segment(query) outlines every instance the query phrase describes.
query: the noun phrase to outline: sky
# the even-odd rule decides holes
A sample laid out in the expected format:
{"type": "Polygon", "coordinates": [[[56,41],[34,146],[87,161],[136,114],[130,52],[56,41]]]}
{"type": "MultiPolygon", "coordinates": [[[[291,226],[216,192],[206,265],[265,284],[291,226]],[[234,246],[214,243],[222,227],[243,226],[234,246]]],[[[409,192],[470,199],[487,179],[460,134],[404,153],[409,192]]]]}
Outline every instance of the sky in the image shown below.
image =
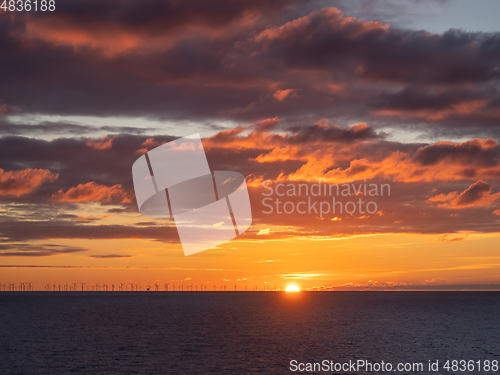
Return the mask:
{"type": "Polygon", "coordinates": [[[140,284],[190,288],[283,289],[291,283],[310,290],[500,290],[499,253],[500,181],[500,35],[495,18],[500,7],[496,1],[386,1],[290,1],[185,1],[75,0],[57,3],[55,12],[0,12],[0,284],[32,282],[39,291],[47,285],[140,284]],[[134,161],[157,146],[199,132],[211,171],[240,171],[249,189],[253,220],[251,227],[237,238],[215,248],[194,255],[184,256],[175,224],[169,219],[152,219],[139,214],[131,174],[134,161]],[[329,194],[313,194],[315,188],[329,194]]]}

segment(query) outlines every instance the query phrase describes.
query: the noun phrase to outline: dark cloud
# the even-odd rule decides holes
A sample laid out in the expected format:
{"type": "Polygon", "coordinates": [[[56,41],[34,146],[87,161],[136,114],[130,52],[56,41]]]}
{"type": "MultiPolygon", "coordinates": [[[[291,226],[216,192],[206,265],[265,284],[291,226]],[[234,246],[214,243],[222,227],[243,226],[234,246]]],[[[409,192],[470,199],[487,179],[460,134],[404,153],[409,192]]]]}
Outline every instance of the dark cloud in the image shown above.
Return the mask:
{"type": "Polygon", "coordinates": [[[136,134],[138,135],[154,131],[159,129],[153,128],[123,127],[117,126],[104,126],[100,127],[60,122],[55,122],[45,121],[40,123],[29,125],[30,124],[11,123],[4,119],[4,120],[0,122],[0,135],[5,136],[13,135],[24,136],[28,136],[32,137],[51,134],[51,135],[59,137],[64,136],[73,136],[86,135],[99,132],[103,133],[120,134],[124,133],[129,134],[136,134]]]}

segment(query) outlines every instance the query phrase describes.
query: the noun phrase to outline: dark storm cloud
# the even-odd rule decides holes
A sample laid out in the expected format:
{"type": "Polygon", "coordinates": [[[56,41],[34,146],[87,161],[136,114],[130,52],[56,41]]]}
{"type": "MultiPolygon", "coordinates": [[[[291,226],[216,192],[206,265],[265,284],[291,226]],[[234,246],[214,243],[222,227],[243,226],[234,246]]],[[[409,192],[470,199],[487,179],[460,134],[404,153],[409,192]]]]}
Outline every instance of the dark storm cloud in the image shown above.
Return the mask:
{"type": "Polygon", "coordinates": [[[0,61],[0,100],[6,105],[17,108],[23,113],[39,113],[77,115],[142,115],[182,120],[213,121],[229,119],[246,122],[279,117],[283,126],[306,122],[324,117],[350,123],[353,118],[372,124],[406,128],[419,124],[421,131],[455,134],[458,127],[462,133],[497,134],[500,101],[496,83],[500,75],[500,38],[498,33],[472,33],[453,29],[441,35],[417,31],[397,29],[374,22],[365,22],[347,17],[334,8],[312,11],[314,5],[289,2],[227,2],[136,2],[124,1],[77,1],[58,4],[58,11],[50,14],[0,16],[0,47],[3,57],[0,61]]]}
{"type": "MultiPolygon", "coordinates": [[[[442,142],[430,145],[397,143],[386,140],[363,123],[349,128],[324,124],[293,128],[286,134],[253,127],[253,131],[229,130],[203,141],[211,169],[240,171],[247,177],[255,225],[296,229],[293,234],[285,229],[272,231],[268,238],[286,238],[292,235],[305,236],[374,233],[452,233],[463,231],[493,232],[497,230],[499,217],[492,212],[499,206],[495,195],[485,192],[481,199],[461,205],[454,204],[460,192],[468,196],[475,192],[475,184],[481,177],[496,193],[500,177],[498,161],[498,144],[492,140],[474,140],[460,143],[442,142]],[[364,179],[376,183],[391,182],[391,196],[376,199],[381,214],[367,215],[335,214],[341,219],[332,223],[333,216],[321,220],[309,215],[264,214],[262,181],[266,179],[278,180],[285,178],[312,184],[321,179],[325,182],[340,181],[357,184],[364,179]],[[469,167],[474,173],[463,173],[469,167]]],[[[143,152],[176,138],[171,136],[148,137],[136,135],[121,135],[94,140],[89,147],[89,138],[46,140],[17,137],[0,137],[0,168],[15,176],[27,168],[43,170],[58,176],[56,180],[43,183],[23,195],[2,197],[0,208],[0,242],[11,245],[9,254],[23,252],[10,244],[34,240],[79,239],[141,239],[178,244],[177,230],[168,220],[156,220],[135,224],[139,216],[133,196],[131,165],[143,152]],[[109,205],[97,211],[95,206],[84,206],[93,202],[109,205]],[[128,225],[110,223],[114,218],[129,221],[128,225]]],[[[257,229],[250,229],[245,238],[256,238],[257,229]]],[[[35,255],[35,250],[25,248],[24,252],[35,255]]],[[[44,248],[39,254],[48,255],[50,249],[44,248]]],[[[291,198],[292,202],[305,198],[291,198]]],[[[344,200],[356,200],[354,196],[344,200]]]]}

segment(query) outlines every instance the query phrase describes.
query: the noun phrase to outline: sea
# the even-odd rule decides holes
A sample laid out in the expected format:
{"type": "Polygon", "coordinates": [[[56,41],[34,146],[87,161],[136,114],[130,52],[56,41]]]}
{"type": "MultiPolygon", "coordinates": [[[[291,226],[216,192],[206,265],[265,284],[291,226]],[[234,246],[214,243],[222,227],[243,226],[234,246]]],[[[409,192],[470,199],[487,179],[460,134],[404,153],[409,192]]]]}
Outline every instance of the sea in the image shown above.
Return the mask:
{"type": "Polygon", "coordinates": [[[273,292],[0,292],[0,374],[249,374],[382,374],[453,374],[500,373],[493,365],[500,360],[500,292],[418,292],[303,292],[295,293],[273,292]],[[452,367],[452,361],[467,361],[468,368],[458,367],[452,367]],[[352,363],[372,364],[372,368],[353,368],[352,363]],[[392,365],[390,372],[374,365],[383,363],[392,365]],[[407,366],[422,363],[423,369],[407,366]],[[407,365],[399,370],[396,365],[407,365]]]}

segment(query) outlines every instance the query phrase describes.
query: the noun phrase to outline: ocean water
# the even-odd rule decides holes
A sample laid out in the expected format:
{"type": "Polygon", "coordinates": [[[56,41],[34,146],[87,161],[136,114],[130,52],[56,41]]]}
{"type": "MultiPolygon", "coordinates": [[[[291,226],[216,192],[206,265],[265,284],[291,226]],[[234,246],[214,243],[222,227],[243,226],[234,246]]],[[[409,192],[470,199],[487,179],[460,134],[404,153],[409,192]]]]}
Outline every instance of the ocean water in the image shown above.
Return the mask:
{"type": "MultiPolygon", "coordinates": [[[[104,374],[276,374],[307,373],[290,371],[290,361],[295,360],[299,363],[328,361],[343,362],[361,359],[374,362],[422,362],[451,359],[482,360],[500,360],[500,293],[494,292],[302,292],[295,294],[275,292],[40,292],[1,292],[0,297],[0,374],[69,374],[73,373],[104,374]]],[[[462,372],[441,370],[433,373],[453,374],[462,372]]]]}

